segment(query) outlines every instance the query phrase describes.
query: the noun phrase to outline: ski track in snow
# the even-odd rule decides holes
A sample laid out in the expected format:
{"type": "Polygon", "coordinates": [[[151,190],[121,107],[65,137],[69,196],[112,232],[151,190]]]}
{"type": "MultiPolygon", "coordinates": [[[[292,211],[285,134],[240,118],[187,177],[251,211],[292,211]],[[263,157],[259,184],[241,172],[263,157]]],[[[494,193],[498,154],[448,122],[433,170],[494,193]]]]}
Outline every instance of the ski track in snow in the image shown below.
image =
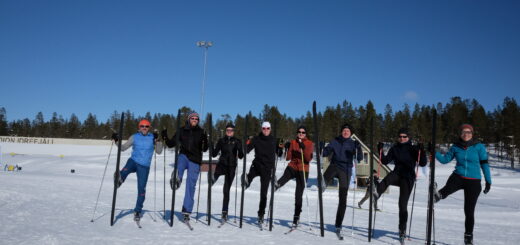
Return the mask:
{"type": "MultiPolygon", "coordinates": [[[[0,237],[3,244],[219,244],[249,244],[257,242],[264,244],[320,244],[367,244],[368,202],[364,203],[363,210],[355,209],[355,222],[352,235],[352,218],[353,190],[349,190],[347,211],[343,223],[344,241],[339,241],[333,231],[338,199],[336,189],[328,189],[323,193],[325,237],[319,237],[319,216],[317,220],[317,187],[312,185],[304,194],[300,228],[285,236],[292,222],[295,181],[290,181],[275,193],[273,232],[269,232],[267,226],[261,232],[255,224],[259,198],[259,178],[255,178],[246,192],[243,229],[239,229],[235,219],[235,183],[231,188],[228,223],[218,229],[222,199],[223,177],[213,186],[212,225],[208,228],[206,219],[207,173],[202,174],[200,214],[196,223],[196,204],[191,218],[194,231],[190,231],[181,221],[180,211],[184,196],[185,182],[177,192],[174,226],[170,228],[163,218],[163,155],[157,155],[157,187],[156,212],[154,212],[154,169],[152,164],[148,180],[146,200],[144,206],[145,212],[141,220],[142,229],[138,229],[133,219],[133,208],[135,204],[137,191],[135,174],[131,174],[118,191],[116,210],[116,221],[113,227],[109,225],[113,186],[113,173],[115,169],[116,151],[114,146],[93,223],[91,218],[110,146],[37,145],[2,143],[2,170],[6,163],[23,167],[21,172],[0,172],[0,216],[1,222],[0,237]],[[305,193],[308,194],[310,220],[312,224],[312,231],[306,226],[308,220],[305,193]],[[76,173],[71,173],[70,169],[75,169],[76,173]]],[[[476,209],[476,221],[474,233],[475,244],[515,244],[519,241],[520,217],[520,172],[504,168],[505,163],[491,168],[493,183],[491,190],[487,195],[481,194],[476,209]]],[[[463,192],[459,191],[435,205],[435,237],[438,244],[462,244],[464,229],[463,192]]],[[[372,244],[398,244],[397,238],[398,210],[397,206],[399,189],[391,186],[390,192],[380,199],[379,206],[384,212],[378,212],[372,244]]],[[[423,175],[418,181],[413,217],[412,238],[407,244],[425,244],[428,177],[423,175]]],[[[443,165],[437,163],[436,182],[441,189],[454,168],[454,163],[443,165]]],[[[172,171],[173,151],[167,151],[167,181],[172,171]]],[[[166,216],[170,215],[171,191],[167,183],[166,198],[166,216]]],[[[278,161],[277,177],[282,176],[286,162],[278,161]]],[[[355,206],[364,195],[365,189],[359,189],[356,193],[355,206]]],[[[126,163],[131,150],[122,153],[121,167],[126,163]]],[[[316,166],[312,162],[310,179],[316,179],[316,166]]],[[[248,154],[248,168],[255,155],[248,154]]],[[[240,177],[242,170],[240,160],[238,172],[240,177]]],[[[237,202],[240,206],[240,184],[237,202]]],[[[408,210],[410,217],[411,199],[408,210]]]]}

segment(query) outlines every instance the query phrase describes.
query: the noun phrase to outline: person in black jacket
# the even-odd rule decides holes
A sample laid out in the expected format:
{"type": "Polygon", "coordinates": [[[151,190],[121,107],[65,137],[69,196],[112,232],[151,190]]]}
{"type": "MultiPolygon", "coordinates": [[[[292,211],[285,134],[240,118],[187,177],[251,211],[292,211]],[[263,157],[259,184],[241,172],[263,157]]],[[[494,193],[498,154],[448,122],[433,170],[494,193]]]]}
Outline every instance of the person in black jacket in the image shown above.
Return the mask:
{"type": "Polygon", "coordinates": [[[180,144],[180,153],[178,157],[177,167],[178,171],[178,176],[177,180],[170,179],[170,184],[172,188],[179,188],[181,184],[184,172],[186,169],[188,171],[186,183],[186,187],[182,211],[184,216],[184,220],[188,221],[193,208],[194,200],[194,195],[202,161],[202,153],[208,150],[208,141],[206,133],[199,125],[199,115],[195,112],[191,112],[187,118],[186,125],[170,139],[168,138],[166,129],[161,132],[166,145],[170,148],[176,146],[176,134],[179,134],[180,144]]]}
{"type": "Polygon", "coordinates": [[[326,157],[332,155],[331,159],[331,163],[324,173],[323,175],[324,183],[328,183],[336,176],[339,180],[339,202],[335,221],[336,233],[340,233],[347,205],[347,194],[351,178],[354,158],[356,157],[358,162],[363,159],[363,154],[359,142],[354,140],[351,138],[352,132],[352,127],[348,124],[344,124],[340,131],[341,135],[332,140],[323,150],[323,156],[326,157]]]}
{"type": "Polygon", "coordinates": [[[405,236],[407,219],[408,215],[407,208],[408,201],[416,178],[416,174],[417,164],[424,167],[427,163],[423,145],[419,144],[415,146],[411,144],[410,137],[407,129],[403,128],[398,131],[398,142],[391,147],[386,155],[383,154],[383,143],[378,143],[378,150],[381,154],[382,157],[381,162],[386,165],[392,161],[396,167],[378,184],[376,182],[377,192],[374,194],[378,197],[391,185],[398,186],[400,189],[399,204],[399,236],[400,240],[404,240],[405,236]]]}
{"type": "Polygon", "coordinates": [[[271,126],[269,122],[262,122],[262,132],[257,136],[256,136],[247,143],[247,154],[254,149],[255,151],[255,157],[248,173],[246,176],[242,176],[242,183],[247,189],[254,178],[260,176],[261,185],[259,209],[258,212],[258,221],[259,225],[263,224],[266,205],[268,188],[271,180],[271,175],[274,168],[276,155],[281,156],[283,152],[283,145],[278,145],[277,139],[270,135],[271,131],[271,126]]]}
{"type": "Polygon", "coordinates": [[[222,214],[222,218],[223,222],[227,221],[228,208],[229,200],[229,194],[231,186],[235,176],[235,172],[237,165],[237,157],[241,159],[244,157],[241,141],[234,136],[234,132],[235,126],[232,124],[228,124],[226,127],[226,136],[218,140],[217,144],[212,152],[212,156],[215,157],[220,153],[220,157],[215,170],[212,183],[214,184],[218,179],[220,175],[224,175],[225,179],[223,191],[224,196],[223,199],[222,214]]]}

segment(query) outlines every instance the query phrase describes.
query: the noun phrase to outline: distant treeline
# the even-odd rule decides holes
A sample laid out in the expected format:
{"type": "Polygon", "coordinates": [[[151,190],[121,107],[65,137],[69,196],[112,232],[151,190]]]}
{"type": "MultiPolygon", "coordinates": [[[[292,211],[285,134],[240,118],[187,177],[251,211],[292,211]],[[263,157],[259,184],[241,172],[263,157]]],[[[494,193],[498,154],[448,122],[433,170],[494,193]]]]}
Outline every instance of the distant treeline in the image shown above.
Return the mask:
{"type": "MultiPolygon", "coordinates": [[[[369,136],[370,122],[373,117],[375,123],[374,132],[375,141],[394,142],[396,133],[400,127],[408,127],[415,140],[426,142],[431,138],[432,109],[437,109],[438,115],[437,143],[450,143],[457,137],[459,126],[463,123],[469,123],[475,126],[476,137],[485,143],[502,143],[507,150],[512,145],[520,146],[520,108],[514,98],[506,97],[501,105],[491,111],[486,111],[476,99],[463,99],[459,97],[454,97],[446,104],[439,103],[432,106],[416,104],[412,107],[407,104],[400,110],[395,111],[390,105],[386,105],[384,112],[376,112],[373,104],[370,100],[365,106],[354,107],[350,102],[345,101],[334,106],[329,106],[319,114],[321,138],[327,141],[337,136],[341,125],[346,122],[350,123],[354,128],[355,133],[367,142],[369,136]]],[[[119,124],[120,112],[114,111],[109,119],[105,122],[100,122],[91,112],[82,123],[74,113],[67,119],[55,112],[50,120],[45,120],[42,112],[39,112],[33,120],[28,119],[7,121],[6,108],[0,108],[0,135],[9,135],[39,137],[72,138],[81,138],[96,139],[109,138],[113,129],[117,129],[119,124]]],[[[247,132],[259,132],[261,121],[266,120],[277,124],[276,130],[278,137],[286,140],[294,137],[297,125],[306,125],[311,137],[314,129],[311,111],[298,118],[293,118],[281,113],[276,106],[265,105],[262,111],[259,115],[248,114],[250,118],[247,132]]],[[[136,132],[138,121],[145,118],[151,121],[153,127],[159,130],[167,128],[171,137],[175,130],[176,114],[146,113],[146,115],[136,115],[126,110],[125,115],[124,138],[136,132]]],[[[234,119],[228,114],[214,116],[214,140],[222,134],[226,123],[233,122],[236,126],[237,136],[242,137],[245,115],[238,114],[234,119]]],[[[186,107],[181,108],[183,126],[187,113],[193,109],[186,107]]],[[[208,129],[208,125],[203,126],[208,129]]]]}

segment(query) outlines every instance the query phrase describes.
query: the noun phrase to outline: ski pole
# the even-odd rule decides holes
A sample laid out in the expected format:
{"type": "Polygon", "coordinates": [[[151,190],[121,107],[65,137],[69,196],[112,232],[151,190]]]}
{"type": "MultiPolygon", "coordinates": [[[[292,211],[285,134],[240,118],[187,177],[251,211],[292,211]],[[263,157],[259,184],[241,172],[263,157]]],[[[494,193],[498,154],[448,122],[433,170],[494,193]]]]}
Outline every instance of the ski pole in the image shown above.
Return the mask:
{"type": "MultiPolygon", "coordinates": [[[[354,163],[353,167],[354,181],[354,192],[353,196],[352,213],[352,218],[351,233],[352,238],[354,234],[354,229],[355,211],[355,197],[357,190],[357,178],[356,169],[356,165],[355,165],[357,161],[355,160],[352,162],[354,163]]],[[[355,158],[357,155],[357,148],[356,151],[355,158]]]]}
{"type": "Polygon", "coordinates": [[[309,209],[308,192],[306,189],[307,189],[307,183],[305,175],[304,157],[303,149],[301,150],[302,164],[302,171],[304,182],[304,186],[305,194],[306,198],[307,212],[308,225],[311,231],[312,231],[311,220],[310,221],[309,209]]]}
{"type": "Polygon", "coordinates": [[[413,189],[414,189],[413,193],[412,206],[410,218],[410,222],[408,232],[408,240],[411,240],[411,230],[413,218],[414,205],[416,189],[416,184],[417,180],[419,163],[421,154],[421,152],[422,151],[418,150],[418,157],[416,165],[416,170],[415,172],[416,176],[416,180],[415,178],[413,189]]]}
{"type": "MultiPolygon", "coordinates": [[[[157,163],[155,147],[154,148],[154,215],[158,214],[157,213],[156,204],[156,176],[157,166],[156,168],[157,163]]],[[[154,222],[156,222],[155,216],[153,219],[154,222]]]]}
{"type": "MultiPolygon", "coordinates": [[[[356,175],[354,182],[354,192],[353,196],[352,213],[352,219],[351,232],[351,236],[353,236],[354,232],[354,228],[355,210],[355,197],[357,190],[357,177],[356,175]]],[[[354,174],[356,174],[355,171],[355,167],[354,170],[354,174]]]]}
{"type": "Polygon", "coordinates": [[[166,220],[166,205],[165,207],[166,201],[166,142],[162,142],[164,143],[163,148],[163,210],[164,220],[166,220]]]}
{"type": "MultiPolygon", "coordinates": [[[[371,209],[374,208],[375,210],[373,220],[373,225],[371,229],[372,231],[371,236],[372,234],[372,238],[373,237],[375,229],[376,222],[377,211],[375,208],[377,202],[377,198],[372,204],[375,206],[373,208],[372,206],[370,207],[371,209]]],[[[372,176],[372,180],[373,180],[370,184],[372,191],[371,195],[373,196],[374,195],[373,191],[375,186],[376,188],[375,192],[376,191],[377,193],[376,181],[372,176]]],[[[383,149],[380,149],[379,152],[379,161],[381,162],[383,149]]],[[[381,163],[379,163],[378,164],[378,168],[379,168],[381,163]]],[[[371,173],[372,175],[374,174],[372,173],[371,173]]],[[[383,197],[384,199],[384,196],[383,197]]]]}
{"type": "Polygon", "coordinates": [[[433,225],[433,245],[437,244],[436,243],[435,230],[435,211],[434,206],[436,205],[433,205],[432,219],[433,225]]]}
{"type": "Polygon", "coordinates": [[[91,220],[91,222],[94,222],[94,216],[97,209],[97,207],[100,195],[101,190],[103,185],[104,179],[104,178],[106,174],[107,167],[109,162],[112,150],[114,143],[114,141],[112,141],[108,157],[104,170],[100,186],[97,197],[91,220]]]}
{"type": "Polygon", "coordinates": [[[199,212],[200,197],[201,181],[201,172],[203,171],[199,171],[199,178],[198,193],[197,202],[196,219],[196,223],[198,222],[199,212]]]}
{"type": "Polygon", "coordinates": [[[235,205],[234,222],[235,224],[237,221],[237,203],[238,187],[238,162],[237,165],[235,168],[235,205]]]}

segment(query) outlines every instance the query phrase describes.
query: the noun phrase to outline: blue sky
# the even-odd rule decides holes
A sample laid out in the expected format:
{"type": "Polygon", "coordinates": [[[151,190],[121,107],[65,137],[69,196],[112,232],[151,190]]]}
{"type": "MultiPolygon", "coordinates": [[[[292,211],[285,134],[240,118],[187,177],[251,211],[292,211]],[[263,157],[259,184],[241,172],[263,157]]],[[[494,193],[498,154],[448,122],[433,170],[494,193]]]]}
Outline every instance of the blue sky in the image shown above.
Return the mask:
{"type": "Polygon", "coordinates": [[[0,107],[6,107],[8,120],[32,118],[41,110],[48,120],[54,110],[68,119],[73,112],[83,120],[90,111],[105,121],[114,110],[130,110],[143,116],[146,112],[173,113],[183,105],[199,110],[203,61],[203,50],[195,45],[198,40],[211,40],[215,45],[209,49],[205,111],[213,112],[216,117],[227,112],[231,115],[260,112],[264,104],[275,105],[290,116],[304,115],[310,109],[313,100],[317,100],[320,109],[347,100],[358,106],[372,100],[380,114],[387,103],[400,110],[404,103],[421,104],[447,103],[452,96],[477,99],[488,110],[493,110],[508,96],[519,100],[520,80],[520,1],[303,1],[135,1],[96,1],[0,0],[0,107]]]}

